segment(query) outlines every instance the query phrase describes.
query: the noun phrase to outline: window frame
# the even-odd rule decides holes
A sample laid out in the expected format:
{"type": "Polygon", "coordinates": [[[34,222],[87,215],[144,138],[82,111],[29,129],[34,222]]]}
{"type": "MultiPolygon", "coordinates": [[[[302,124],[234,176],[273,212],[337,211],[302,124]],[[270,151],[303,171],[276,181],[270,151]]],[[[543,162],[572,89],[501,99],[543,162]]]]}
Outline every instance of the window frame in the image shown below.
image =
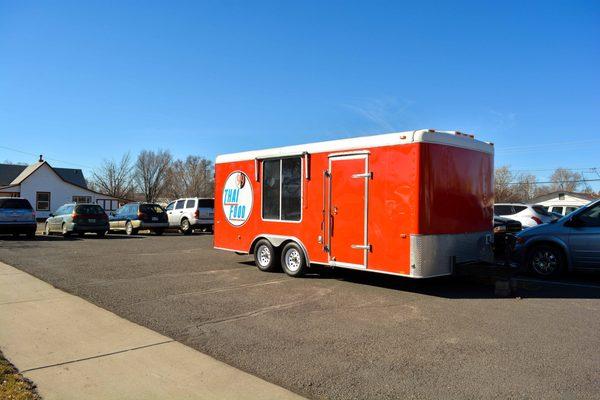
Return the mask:
{"type": "Polygon", "coordinates": [[[73,195],[72,198],[72,202],[76,204],[92,204],[92,196],[82,195],[73,195]],[[81,198],[84,198],[89,201],[80,202],[75,199],[79,198],[81,201],[81,198]]]}
{"type": "Polygon", "coordinates": [[[36,191],[36,211],[40,211],[44,212],[48,211],[49,213],[51,210],[51,192],[43,191],[36,191]],[[38,198],[40,194],[47,194],[48,196],[48,200],[46,201],[42,200],[38,200],[38,198]],[[47,208],[39,208],[39,203],[41,202],[47,202],[48,204],[47,208]]]}
{"type": "Polygon", "coordinates": [[[288,223],[302,223],[304,214],[303,210],[304,206],[305,170],[305,157],[302,155],[290,155],[290,156],[266,158],[260,160],[260,190],[261,196],[260,203],[260,213],[261,221],[269,222],[288,223]],[[282,197],[283,193],[282,189],[283,185],[283,159],[300,158],[300,218],[297,220],[287,220],[281,219],[282,213],[282,197]],[[263,213],[264,209],[264,181],[265,183],[264,174],[264,161],[273,161],[278,159],[279,163],[279,219],[265,218],[263,213]]]}

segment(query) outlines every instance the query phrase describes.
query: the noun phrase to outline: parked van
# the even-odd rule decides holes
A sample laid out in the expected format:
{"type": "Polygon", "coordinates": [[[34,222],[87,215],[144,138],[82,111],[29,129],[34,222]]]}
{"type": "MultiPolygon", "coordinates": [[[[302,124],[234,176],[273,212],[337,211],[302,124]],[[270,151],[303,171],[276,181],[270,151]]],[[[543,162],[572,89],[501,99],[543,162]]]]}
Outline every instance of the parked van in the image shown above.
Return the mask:
{"type": "Polygon", "coordinates": [[[253,254],[259,270],[270,271],[281,267],[291,276],[301,276],[312,263],[417,278],[425,278],[452,274],[457,263],[492,261],[493,221],[493,144],[475,140],[474,136],[452,131],[418,130],[229,154],[217,156],[215,167],[215,229],[214,245],[217,249],[253,254]]]}
{"type": "Polygon", "coordinates": [[[179,228],[183,234],[191,234],[194,228],[212,232],[214,221],[214,198],[181,198],[169,203],[166,208],[170,228],[179,228]]]}

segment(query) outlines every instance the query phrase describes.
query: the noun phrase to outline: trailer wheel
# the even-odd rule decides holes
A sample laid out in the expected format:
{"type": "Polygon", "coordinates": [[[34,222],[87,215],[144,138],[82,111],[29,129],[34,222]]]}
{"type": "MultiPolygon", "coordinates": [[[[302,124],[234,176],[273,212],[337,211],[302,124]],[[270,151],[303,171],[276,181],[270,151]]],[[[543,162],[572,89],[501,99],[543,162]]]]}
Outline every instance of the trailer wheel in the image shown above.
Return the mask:
{"type": "Polygon", "coordinates": [[[281,261],[282,266],[286,274],[290,276],[297,277],[303,275],[307,267],[305,254],[299,245],[293,242],[291,242],[284,246],[282,253],[281,261]]]}
{"type": "Polygon", "coordinates": [[[278,261],[275,248],[273,246],[268,240],[264,239],[257,242],[254,250],[254,254],[255,262],[258,268],[262,271],[267,272],[271,272],[276,270],[278,266],[278,261]]]}

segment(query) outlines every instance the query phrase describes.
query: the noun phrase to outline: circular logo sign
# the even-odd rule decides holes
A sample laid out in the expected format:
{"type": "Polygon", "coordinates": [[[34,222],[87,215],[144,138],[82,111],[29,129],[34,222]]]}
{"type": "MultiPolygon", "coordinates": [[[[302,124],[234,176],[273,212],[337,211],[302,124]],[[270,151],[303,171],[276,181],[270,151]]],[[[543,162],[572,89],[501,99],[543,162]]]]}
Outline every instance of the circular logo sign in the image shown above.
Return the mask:
{"type": "Polygon", "coordinates": [[[244,224],[248,218],[251,212],[253,203],[253,194],[251,184],[246,174],[237,170],[229,175],[225,183],[223,191],[223,208],[225,216],[230,223],[235,226],[240,226],[244,224]]]}

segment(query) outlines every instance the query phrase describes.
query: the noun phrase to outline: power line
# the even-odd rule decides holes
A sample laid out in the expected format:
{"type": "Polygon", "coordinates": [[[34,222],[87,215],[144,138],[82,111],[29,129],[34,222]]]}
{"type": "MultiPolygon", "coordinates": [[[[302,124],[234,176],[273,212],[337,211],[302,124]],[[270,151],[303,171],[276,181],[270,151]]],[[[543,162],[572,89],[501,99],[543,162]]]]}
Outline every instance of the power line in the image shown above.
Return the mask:
{"type": "MultiPolygon", "coordinates": [[[[58,159],[49,157],[44,157],[48,160],[59,162],[76,166],[82,167],[88,169],[93,169],[94,167],[89,166],[72,162],[58,159]]],[[[17,152],[22,154],[29,155],[37,157],[40,154],[36,154],[16,149],[4,146],[0,146],[0,148],[11,151],[17,152]]]]}
{"type": "Polygon", "coordinates": [[[580,183],[585,183],[589,182],[600,181],[600,178],[596,179],[584,179],[580,180],[560,181],[551,181],[537,182],[539,181],[531,182],[511,182],[506,184],[511,185],[517,185],[522,184],[526,185],[528,184],[532,185],[543,184],[559,184],[580,183]]]}
{"type": "Polygon", "coordinates": [[[583,171],[592,173],[597,171],[598,167],[590,167],[572,168],[559,167],[555,168],[542,168],[538,169],[534,168],[530,169],[512,169],[511,167],[511,171],[522,172],[535,172],[554,171],[559,168],[564,170],[573,171],[583,171]]]}

